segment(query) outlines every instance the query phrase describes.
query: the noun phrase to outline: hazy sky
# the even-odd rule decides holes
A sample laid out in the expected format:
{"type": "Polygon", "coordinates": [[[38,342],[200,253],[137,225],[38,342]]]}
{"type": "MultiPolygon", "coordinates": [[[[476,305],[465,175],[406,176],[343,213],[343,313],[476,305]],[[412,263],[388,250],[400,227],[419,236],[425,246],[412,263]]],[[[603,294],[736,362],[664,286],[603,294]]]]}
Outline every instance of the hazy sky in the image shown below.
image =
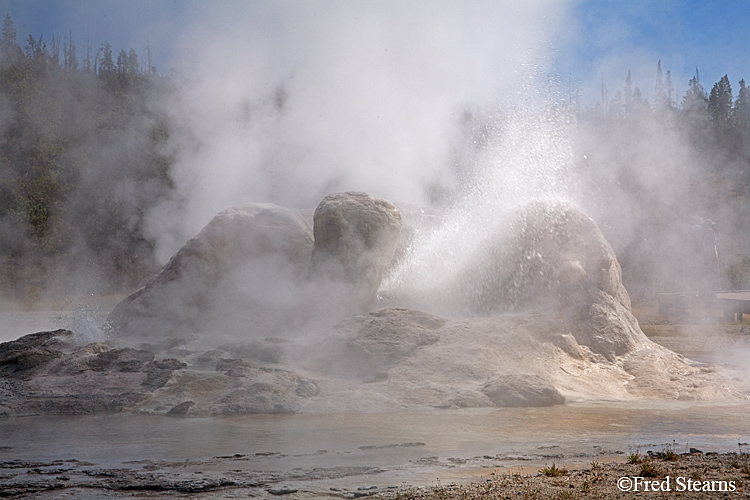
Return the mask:
{"type": "MultiPolygon", "coordinates": [[[[553,5],[548,12],[557,19],[547,20],[556,26],[550,45],[550,59],[542,62],[566,85],[585,87],[586,102],[599,96],[599,83],[604,76],[611,94],[621,86],[630,69],[635,83],[647,97],[653,90],[656,62],[661,59],[664,70],[671,70],[678,97],[683,94],[697,66],[704,84],[708,88],[722,76],[728,74],[734,89],[741,78],[750,78],[747,53],[750,48],[750,0],[643,0],[609,1],[604,0],[531,2],[524,0],[517,4],[542,3],[553,5]]],[[[85,57],[88,40],[93,55],[105,40],[116,50],[134,48],[145,60],[146,46],[150,46],[153,62],[162,74],[169,74],[174,66],[176,56],[194,31],[241,21],[264,2],[217,0],[0,0],[0,15],[10,14],[15,22],[21,44],[31,34],[49,41],[54,34],[64,38],[72,34],[80,57],[85,57]]],[[[301,2],[289,4],[305,8],[315,4],[330,12],[335,10],[335,2],[301,2]]],[[[492,3],[514,5],[513,0],[498,0],[492,3]]],[[[440,3],[429,2],[422,5],[428,9],[440,3]]]]}

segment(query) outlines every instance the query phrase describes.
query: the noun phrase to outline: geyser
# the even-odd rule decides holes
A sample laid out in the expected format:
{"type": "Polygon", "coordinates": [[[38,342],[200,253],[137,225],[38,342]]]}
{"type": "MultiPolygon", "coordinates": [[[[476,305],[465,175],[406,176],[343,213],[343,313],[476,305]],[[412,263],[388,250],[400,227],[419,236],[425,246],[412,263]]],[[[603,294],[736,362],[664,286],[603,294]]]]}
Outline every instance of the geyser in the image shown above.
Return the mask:
{"type": "MultiPolygon", "coordinates": [[[[384,264],[393,258],[400,213],[391,203],[361,193],[343,193],[327,196],[322,205],[329,218],[314,217],[314,225],[324,220],[333,236],[322,269],[314,254],[312,212],[261,204],[222,212],[195,238],[189,241],[148,285],[121,302],[111,314],[111,341],[79,346],[69,330],[36,334],[0,346],[0,373],[6,381],[0,414],[113,412],[124,410],[178,416],[199,416],[256,413],[387,410],[414,407],[444,408],[553,405],[572,399],[668,397],[687,400],[738,396],[722,376],[647,340],[632,314],[615,255],[590,217],[572,204],[537,200],[517,208],[476,246],[476,253],[443,281],[447,288],[433,291],[444,300],[454,300],[450,314],[402,307],[425,299],[421,289],[411,296],[405,287],[372,303],[371,293],[384,264]]],[[[406,213],[404,224],[420,219],[406,213]]]]}

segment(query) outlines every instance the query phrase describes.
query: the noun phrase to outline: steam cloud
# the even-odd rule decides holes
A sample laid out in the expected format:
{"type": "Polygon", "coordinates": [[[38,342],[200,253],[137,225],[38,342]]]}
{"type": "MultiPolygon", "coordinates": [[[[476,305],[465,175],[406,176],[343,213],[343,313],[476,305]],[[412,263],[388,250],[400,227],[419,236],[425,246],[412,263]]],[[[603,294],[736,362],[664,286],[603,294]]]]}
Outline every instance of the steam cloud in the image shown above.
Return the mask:
{"type": "Polygon", "coordinates": [[[158,259],[163,262],[221,209],[250,202],[272,202],[288,206],[311,207],[331,191],[362,190],[399,202],[432,203],[459,181],[453,164],[462,156],[462,121],[465,112],[493,102],[523,100],[516,89],[529,88],[529,81],[539,76],[539,68],[561,23],[566,5],[555,1],[532,2],[330,2],[213,3],[183,35],[173,77],[179,87],[173,98],[163,103],[174,124],[170,140],[177,159],[172,171],[178,193],[149,215],[149,232],[157,241],[158,259]]]}

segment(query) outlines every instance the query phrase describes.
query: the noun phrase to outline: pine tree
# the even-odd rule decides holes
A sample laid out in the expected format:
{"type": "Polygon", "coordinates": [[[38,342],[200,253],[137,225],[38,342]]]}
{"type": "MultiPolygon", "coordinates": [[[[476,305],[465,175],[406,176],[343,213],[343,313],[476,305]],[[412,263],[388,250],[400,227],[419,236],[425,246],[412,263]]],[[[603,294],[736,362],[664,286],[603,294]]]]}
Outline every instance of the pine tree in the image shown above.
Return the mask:
{"type": "Polygon", "coordinates": [[[60,65],[60,35],[55,35],[57,36],[52,36],[50,44],[50,48],[48,56],[50,62],[56,65],[60,65]]]}
{"type": "Polygon", "coordinates": [[[0,295],[15,294],[22,297],[30,288],[42,288],[53,275],[63,280],[66,273],[73,275],[77,260],[86,255],[86,266],[96,266],[108,286],[133,285],[153,270],[152,244],[143,233],[143,215],[173,187],[169,176],[170,158],[160,153],[169,131],[167,118],[145,104],[152,92],[165,92],[165,86],[146,85],[136,51],[121,52],[116,65],[110,44],[104,42],[93,61],[89,53],[84,62],[79,60],[73,36],[54,36],[48,44],[42,38],[29,35],[22,47],[18,44],[16,29],[10,16],[5,16],[0,40],[0,99],[5,125],[0,132],[0,232],[7,237],[0,238],[0,295]],[[128,82],[128,86],[120,85],[120,75],[128,82]],[[75,254],[66,252],[74,246],[75,254]]]}
{"type": "Polygon", "coordinates": [[[132,47],[128,53],[128,72],[131,77],[134,77],[140,74],[140,65],[136,51],[132,47]]]}
{"type": "Polygon", "coordinates": [[[91,52],[91,48],[88,30],[87,31],[87,40],[86,53],[86,57],[83,63],[83,71],[86,73],[96,73],[95,65],[96,65],[95,59],[92,63],[91,52]]]}
{"type": "Polygon", "coordinates": [[[633,93],[632,79],[630,70],[629,69],[626,77],[625,82],[623,101],[623,105],[626,119],[632,111],[633,93]]]}
{"type": "Polygon", "coordinates": [[[659,58],[657,65],[656,79],[654,93],[654,111],[662,111],[669,107],[667,94],[665,91],[665,87],[661,61],[659,58]]]}
{"type": "Polygon", "coordinates": [[[26,46],[25,44],[24,52],[27,58],[32,61],[38,63],[45,59],[46,59],[47,52],[46,45],[43,40],[41,35],[38,40],[34,38],[34,36],[30,34],[27,39],[26,46]]]}
{"type": "Polygon", "coordinates": [[[673,86],[671,78],[671,71],[667,69],[666,73],[663,73],[661,64],[661,60],[658,60],[657,67],[656,80],[654,94],[654,111],[663,112],[672,108],[673,106],[673,86]]]}
{"type": "Polygon", "coordinates": [[[146,66],[144,73],[148,76],[152,76],[156,75],[156,68],[152,64],[152,60],[150,44],[147,44],[146,49],[146,57],[147,55],[146,66]]]}
{"type": "Polygon", "coordinates": [[[636,86],[633,91],[630,114],[632,118],[640,118],[647,114],[650,110],[650,106],[648,100],[644,99],[643,98],[641,90],[636,86]]]}
{"type": "Polygon", "coordinates": [[[78,61],[76,53],[76,47],[73,41],[72,34],[70,32],[68,39],[63,41],[64,45],[63,64],[63,68],[68,72],[74,72],[78,70],[78,61]]]}
{"type": "Polygon", "coordinates": [[[744,130],[750,129],[750,89],[747,87],[744,78],[739,83],[740,87],[738,93],[737,99],[736,99],[732,113],[732,120],[735,127],[744,130]]]}
{"type": "Polygon", "coordinates": [[[708,104],[708,109],[710,113],[712,121],[717,128],[723,130],[728,127],[733,101],[731,86],[727,75],[725,75],[713,86],[709,95],[708,104]]]}
{"type": "Polygon", "coordinates": [[[126,75],[130,73],[129,68],[129,61],[127,53],[123,48],[118,55],[116,65],[117,73],[122,76],[126,75]]]}
{"type": "Polygon", "coordinates": [[[688,83],[688,89],[684,97],[683,96],[682,109],[689,114],[705,111],[707,106],[707,98],[705,90],[700,81],[698,69],[696,67],[696,74],[688,83]]]}
{"type": "Polygon", "coordinates": [[[107,41],[101,46],[100,51],[101,57],[97,56],[94,65],[95,70],[98,76],[106,79],[115,72],[116,68],[112,56],[112,47],[107,41]]]}
{"type": "Polygon", "coordinates": [[[667,99],[667,103],[670,108],[673,107],[674,99],[674,89],[671,77],[671,70],[667,70],[666,75],[666,83],[667,99]]]}
{"type": "Polygon", "coordinates": [[[622,92],[623,91],[617,90],[613,98],[610,103],[609,108],[609,115],[613,118],[620,121],[623,117],[623,113],[622,92]]]}
{"type": "Polygon", "coordinates": [[[17,39],[17,31],[10,15],[6,14],[3,24],[2,33],[0,40],[0,47],[2,54],[4,60],[9,60],[12,62],[18,58],[22,54],[17,39]]]}

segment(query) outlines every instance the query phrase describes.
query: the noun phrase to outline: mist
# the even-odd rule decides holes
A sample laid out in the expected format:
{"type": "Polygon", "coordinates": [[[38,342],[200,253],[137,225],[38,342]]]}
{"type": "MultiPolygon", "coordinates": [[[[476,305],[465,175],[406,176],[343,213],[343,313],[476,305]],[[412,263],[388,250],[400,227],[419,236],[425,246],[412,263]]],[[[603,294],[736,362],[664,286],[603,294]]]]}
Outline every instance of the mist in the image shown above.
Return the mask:
{"type": "MultiPolygon", "coordinates": [[[[70,71],[93,61],[71,60],[72,40],[64,40],[62,65],[39,76],[56,105],[49,107],[42,91],[30,114],[33,126],[47,133],[60,186],[48,204],[48,222],[28,228],[17,214],[33,209],[7,195],[2,218],[5,275],[29,288],[18,293],[32,296],[39,288],[73,289],[97,292],[129,291],[142,284],[216,214],[228,208],[262,201],[311,210],[327,193],[356,190],[391,200],[401,207],[420,207],[449,212],[441,234],[425,235],[410,264],[401,262],[388,283],[395,286],[429,260],[440,239],[456,244],[451,258],[433,254],[433,263],[453,268],[478,247],[483,227],[501,225],[506,213],[534,199],[563,200],[582,206],[598,222],[623,264],[628,289],[640,297],[683,288],[675,262],[693,258],[682,241],[691,217],[714,220],[721,249],[721,287],[743,288],[750,282],[749,261],[744,254],[747,204],[742,201],[744,159],[730,136],[714,141],[714,116],[689,113],[684,103],[685,61],[664,58],[631,44],[615,47],[613,34],[629,36],[628,20],[644,13],[635,5],[623,22],[609,16],[590,30],[578,3],[534,2],[408,3],[364,3],[224,2],[210,5],[188,4],[180,22],[192,19],[178,38],[170,76],[162,77],[136,60],[104,70],[104,44],[98,50],[92,71],[70,71]],[[564,72],[581,44],[605,50],[582,74],[588,79],[573,85],[564,72]],[[75,76],[62,87],[53,86],[62,69],[75,76]],[[591,104],[591,90],[599,87],[601,101],[591,104]],[[82,88],[87,89],[89,102],[75,101],[82,88]],[[127,80],[135,67],[143,80],[127,80]],[[124,101],[117,97],[123,89],[132,94],[124,101]]],[[[1,100],[3,131],[13,130],[13,101],[1,100]]],[[[17,48],[31,59],[51,59],[55,49],[17,48]]],[[[7,175],[2,184],[19,191],[20,182],[7,175]]],[[[706,100],[711,83],[702,82],[706,100]]]]}
{"type": "Polygon", "coordinates": [[[459,180],[455,165],[464,149],[462,123],[467,110],[486,107],[488,103],[520,99],[519,91],[541,76],[547,49],[560,25],[566,4],[559,2],[381,3],[317,3],[313,5],[276,2],[267,5],[258,3],[213,4],[202,23],[187,29],[181,42],[173,77],[177,87],[173,98],[164,103],[175,127],[169,139],[177,158],[171,172],[177,187],[175,195],[152,213],[149,219],[150,235],[157,240],[157,255],[162,262],[221,209],[254,201],[298,207],[312,207],[330,191],[361,190],[402,203],[443,204],[459,180]]]}
{"type": "MultiPolygon", "coordinates": [[[[689,217],[720,218],[706,193],[694,185],[712,152],[699,149],[687,127],[673,116],[652,117],[650,113],[630,113],[630,127],[598,126],[595,107],[575,100],[554,67],[565,63],[564,48],[576,45],[579,27],[572,2],[507,3],[475,2],[465,4],[325,3],[308,6],[284,2],[267,5],[248,3],[212,5],[195,14],[196,21],[180,38],[171,78],[172,92],[152,105],[169,118],[170,133],[165,150],[174,160],[169,172],[176,188],[145,216],[145,233],[155,244],[156,259],[163,264],[220,210],[253,202],[270,202],[289,207],[312,208],[328,193],[358,189],[403,204],[451,210],[453,227],[481,227],[533,198],[564,199],[584,207],[597,220],[626,265],[626,279],[633,292],[653,295],[660,288],[677,289],[683,285],[666,277],[680,272],[671,258],[689,217]],[[675,227],[673,238],[667,242],[662,228],[675,227]]],[[[588,70],[613,72],[620,67],[622,82],[635,59],[633,87],[651,95],[651,78],[645,80],[649,63],[655,76],[655,54],[634,51],[613,50],[588,70]]],[[[686,83],[679,68],[670,91],[672,105],[679,106],[686,83]]],[[[601,47],[613,44],[602,27],[588,43],[601,47]]],[[[468,256],[481,238],[462,236],[468,246],[454,254],[468,256]]],[[[622,84],[611,80],[606,99],[614,99],[622,84]]],[[[607,33],[626,29],[608,18],[607,33]]],[[[578,84],[587,91],[602,83],[586,80],[578,84]]],[[[454,260],[435,257],[447,267],[456,265],[454,260]]],[[[598,110],[615,108],[607,101],[598,110]]]]}
{"type": "MultiPolygon", "coordinates": [[[[108,315],[84,300],[68,320],[72,332],[42,332],[67,351],[32,368],[39,377],[56,377],[49,393],[61,402],[87,378],[85,387],[106,388],[111,407],[73,393],[74,406],[46,404],[47,393],[29,399],[21,389],[3,403],[10,414],[119,411],[185,417],[270,413],[364,413],[416,409],[544,406],[593,401],[631,404],[645,400],[734,401],[747,397],[747,384],[728,370],[700,365],[722,361],[740,367],[748,358],[747,341],[726,335],[730,357],[717,345],[706,359],[685,355],[683,339],[654,341],[668,329],[662,317],[641,329],[630,298],[654,305],[660,292],[704,292],[696,263],[701,250],[689,244],[695,218],[715,220],[722,258],[713,287],[750,285],[750,263],[743,250],[750,204],[742,200],[743,160],[729,151],[708,105],[696,114],[665,84],[646,98],[626,69],[597,104],[582,103],[554,66],[577,26],[571,19],[574,2],[216,2],[190,5],[192,22],[180,36],[169,77],[148,69],[131,82],[125,62],[112,73],[96,71],[86,76],[109,120],[87,121],[90,107],[60,113],[77,138],[64,155],[78,169],[68,198],[51,212],[51,233],[65,241],[50,281],[59,282],[50,295],[93,290],[117,295],[108,315]],[[388,245],[342,244],[354,257],[322,253],[312,210],[332,193],[347,199],[376,199],[394,229],[388,245]],[[504,393],[522,394],[521,402],[504,399],[504,393]]],[[[349,224],[353,238],[374,232],[375,210],[349,224]]],[[[17,220],[2,212],[0,231],[18,232],[17,220]]],[[[601,67],[625,60],[618,54],[601,67]]],[[[31,232],[18,245],[35,241],[31,232]]]]}

